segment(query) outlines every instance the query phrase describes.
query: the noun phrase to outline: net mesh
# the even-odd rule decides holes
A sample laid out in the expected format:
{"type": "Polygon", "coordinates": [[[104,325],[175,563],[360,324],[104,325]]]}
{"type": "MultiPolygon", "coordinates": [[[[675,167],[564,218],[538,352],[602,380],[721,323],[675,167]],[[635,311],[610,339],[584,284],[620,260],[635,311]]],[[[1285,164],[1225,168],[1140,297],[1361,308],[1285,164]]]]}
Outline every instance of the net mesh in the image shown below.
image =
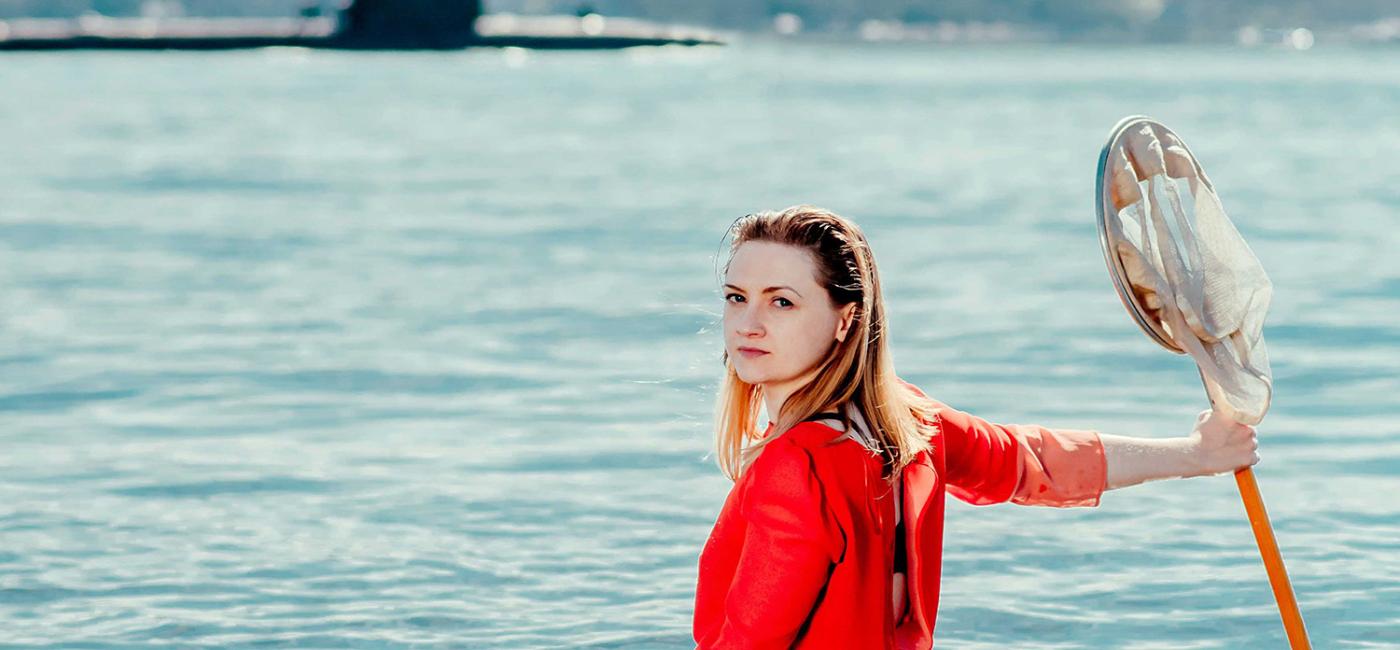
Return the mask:
{"type": "Polygon", "coordinates": [[[1109,153],[1105,174],[1115,218],[1105,218],[1109,243],[1117,254],[1140,309],[1178,348],[1195,358],[1217,410],[1241,423],[1257,424],[1268,410],[1272,389],[1271,373],[1262,331],[1273,288],[1261,264],[1227,216],[1212,185],[1187,148],[1174,133],[1159,124],[1144,122],[1128,127],[1109,153]]]}

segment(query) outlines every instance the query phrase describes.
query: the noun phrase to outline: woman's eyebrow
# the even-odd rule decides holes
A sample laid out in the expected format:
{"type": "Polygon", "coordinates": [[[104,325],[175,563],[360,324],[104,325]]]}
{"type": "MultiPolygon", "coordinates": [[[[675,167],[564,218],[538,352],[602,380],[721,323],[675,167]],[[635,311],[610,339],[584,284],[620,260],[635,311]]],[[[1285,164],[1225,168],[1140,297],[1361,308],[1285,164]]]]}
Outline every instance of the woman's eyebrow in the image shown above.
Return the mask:
{"type": "MultiPolygon", "coordinates": [[[[782,285],[765,288],[761,293],[768,293],[783,289],[789,290],[800,297],[802,297],[801,293],[789,286],[782,285]]],[[[724,286],[743,292],[744,290],[736,285],[726,283],[724,286]]]]}

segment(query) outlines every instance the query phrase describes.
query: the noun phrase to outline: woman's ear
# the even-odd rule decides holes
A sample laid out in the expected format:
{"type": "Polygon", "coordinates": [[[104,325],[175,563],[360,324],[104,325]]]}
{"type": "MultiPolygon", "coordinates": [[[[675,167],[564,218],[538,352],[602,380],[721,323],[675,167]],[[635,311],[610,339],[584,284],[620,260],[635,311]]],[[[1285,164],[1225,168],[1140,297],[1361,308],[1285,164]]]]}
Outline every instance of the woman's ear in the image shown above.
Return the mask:
{"type": "Polygon", "coordinates": [[[851,327],[854,319],[853,316],[858,303],[848,303],[838,310],[838,322],[835,337],[838,342],[843,342],[851,327]]]}

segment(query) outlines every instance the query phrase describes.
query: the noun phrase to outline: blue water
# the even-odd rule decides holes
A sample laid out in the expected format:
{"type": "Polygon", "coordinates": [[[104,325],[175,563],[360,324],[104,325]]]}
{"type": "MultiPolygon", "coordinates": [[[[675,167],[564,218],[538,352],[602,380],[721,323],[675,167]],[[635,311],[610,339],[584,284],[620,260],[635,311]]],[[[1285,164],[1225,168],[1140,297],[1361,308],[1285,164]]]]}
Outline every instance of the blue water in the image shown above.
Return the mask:
{"type": "MultiPolygon", "coordinates": [[[[1120,116],[1146,112],[1173,127],[1195,150],[1276,285],[1267,329],[1277,396],[1261,431],[1260,484],[1316,648],[1400,648],[1400,167],[1400,49],[978,48],[749,43],[722,49],[573,53],[350,53],[310,52],[10,54],[0,58],[0,606],[0,647],[689,648],[696,557],[729,486],[706,455],[720,347],[715,258],[725,226],[745,212],[809,201],[861,222],[881,263],[899,372],[944,401],[987,418],[1157,437],[1185,434],[1206,400],[1190,362],[1159,349],[1134,327],[1109,284],[1093,223],[1093,169],[1103,139],[1120,116]]],[[[1108,494],[1098,509],[951,506],[939,648],[1282,648],[1284,635],[1232,478],[1151,483],[1108,494]]]]}

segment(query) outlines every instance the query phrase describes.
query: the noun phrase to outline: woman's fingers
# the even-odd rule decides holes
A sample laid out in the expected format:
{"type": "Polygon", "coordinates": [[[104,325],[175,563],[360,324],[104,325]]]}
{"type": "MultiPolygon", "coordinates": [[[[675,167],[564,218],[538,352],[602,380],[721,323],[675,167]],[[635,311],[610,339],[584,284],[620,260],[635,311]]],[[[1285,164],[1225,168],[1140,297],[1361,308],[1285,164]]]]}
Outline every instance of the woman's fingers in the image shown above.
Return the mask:
{"type": "Polygon", "coordinates": [[[1197,441],[1201,464],[1206,474],[1216,474],[1233,471],[1259,463],[1257,431],[1254,426],[1242,424],[1211,410],[1205,410],[1198,414],[1193,434],[1197,441]]]}
{"type": "Polygon", "coordinates": [[[1245,456],[1246,462],[1239,467],[1252,466],[1256,464],[1260,461],[1260,457],[1258,453],[1258,441],[1256,429],[1252,426],[1239,424],[1236,429],[1237,444],[1245,456]]]}

